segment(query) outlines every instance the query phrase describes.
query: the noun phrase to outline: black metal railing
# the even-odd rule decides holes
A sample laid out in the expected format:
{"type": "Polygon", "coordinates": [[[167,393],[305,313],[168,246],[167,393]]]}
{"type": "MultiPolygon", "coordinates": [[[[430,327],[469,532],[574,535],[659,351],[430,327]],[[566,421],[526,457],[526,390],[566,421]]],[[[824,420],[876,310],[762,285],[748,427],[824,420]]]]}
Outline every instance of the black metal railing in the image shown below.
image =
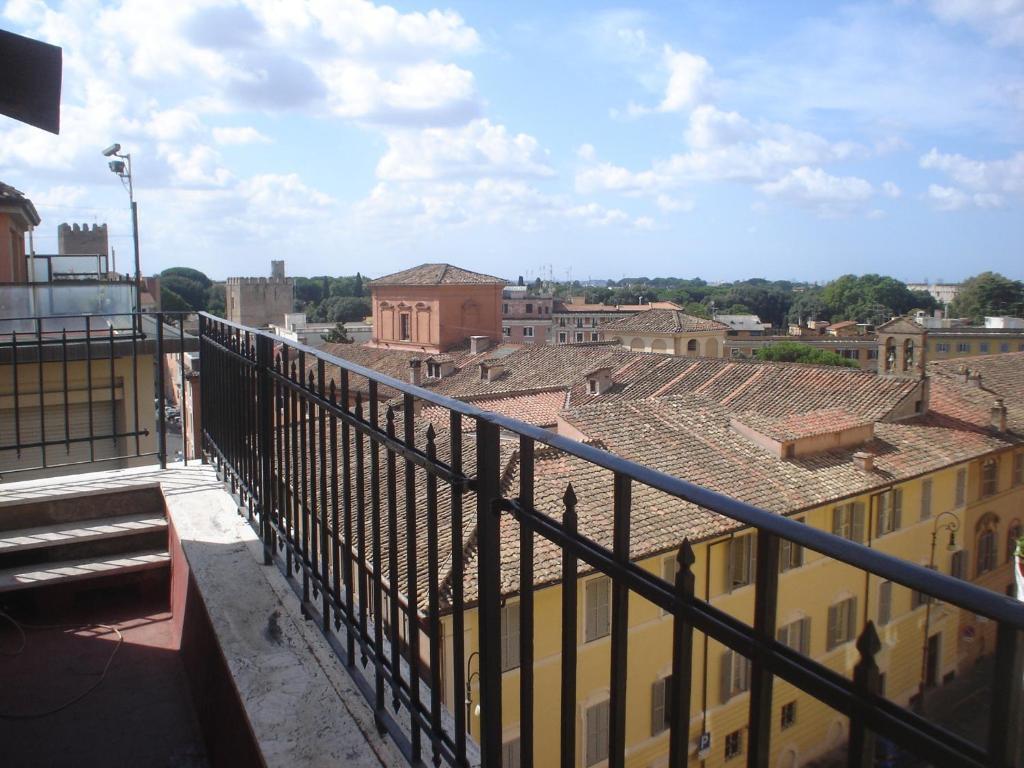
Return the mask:
{"type": "MultiPolygon", "coordinates": [[[[0,477],[6,479],[21,473],[66,470],[81,465],[149,459],[166,466],[168,458],[168,434],[167,363],[175,361],[180,375],[179,392],[185,393],[185,352],[198,350],[198,339],[184,331],[185,313],[139,313],[78,314],[1,318],[0,323],[0,395],[4,422],[0,429],[0,477]],[[140,360],[146,357],[155,361],[151,380],[140,360]]],[[[181,422],[182,458],[188,459],[187,397],[180,397],[174,415],[181,422]]]]}
{"type": "Polygon", "coordinates": [[[420,388],[266,332],[201,315],[203,443],[263,540],[266,563],[277,562],[291,578],[308,616],[316,618],[372,707],[380,729],[389,732],[411,763],[466,765],[475,752],[461,698],[467,678],[466,610],[478,610],[480,699],[479,760],[489,768],[502,762],[501,519],[518,528],[519,657],[520,763],[525,766],[554,764],[555,756],[535,752],[535,545],[554,546],[561,557],[560,765],[577,765],[577,560],[611,579],[608,765],[623,766],[626,754],[626,692],[629,654],[629,597],[636,594],[672,616],[669,765],[684,766],[688,761],[694,632],[702,633],[751,661],[748,766],[765,766],[770,761],[773,681],[785,680],[849,719],[848,765],[874,766],[876,737],[882,737],[936,765],[1012,767],[1020,758],[1023,603],[758,508],[579,442],[420,388]],[[868,620],[856,643],[860,657],[851,679],[775,640],[780,542],[784,540],[985,617],[998,625],[987,743],[978,745],[885,698],[879,691],[878,636],[868,620]],[[694,551],[686,540],[679,544],[674,584],[630,561],[630,527],[635,493],[643,485],[718,513],[757,531],[754,618],[751,626],[694,594],[694,551]],[[612,547],[602,546],[577,526],[577,497],[571,485],[565,490],[560,520],[535,508],[535,453],[538,443],[610,472],[612,480],[612,547]],[[440,652],[442,600],[451,615],[451,707],[443,707],[440,652]],[[519,457],[518,489],[502,487],[502,442],[511,439],[519,457]],[[417,403],[444,408],[448,415],[445,431],[417,423],[417,403]],[[474,561],[477,595],[464,594],[469,560],[474,561]],[[443,547],[450,577],[438,584],[438,561],[443,547]],[[444,519],[440,517],[439,489],[445,493],[444,519]],[[428,659],[419,650],[421,640],[429,644],[428,659]]]}

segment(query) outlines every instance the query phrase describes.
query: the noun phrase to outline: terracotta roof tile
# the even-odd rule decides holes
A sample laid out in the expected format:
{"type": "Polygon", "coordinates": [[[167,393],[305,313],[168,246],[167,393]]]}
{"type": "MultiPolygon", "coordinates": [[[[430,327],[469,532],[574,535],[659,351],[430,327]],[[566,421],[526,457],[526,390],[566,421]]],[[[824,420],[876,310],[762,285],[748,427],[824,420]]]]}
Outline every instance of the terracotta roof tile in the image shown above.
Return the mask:
{"type": "Polygon", "coordinates": [[[442,285],[495,284],[505,285],[507,281],[501,278],[467,270],[444,263],[428,263],[378,278],[371,281],[371,286],[400,285],[442,285]]]}
{"type": "Polygon", "coordinates": [[[702,332],[729,330],[729,326],[714,320],[692,316],[678,310],[660,309],[652,309],[645,312],[612,321],[603,327],[606,332],[667,333],[702,332]]]}

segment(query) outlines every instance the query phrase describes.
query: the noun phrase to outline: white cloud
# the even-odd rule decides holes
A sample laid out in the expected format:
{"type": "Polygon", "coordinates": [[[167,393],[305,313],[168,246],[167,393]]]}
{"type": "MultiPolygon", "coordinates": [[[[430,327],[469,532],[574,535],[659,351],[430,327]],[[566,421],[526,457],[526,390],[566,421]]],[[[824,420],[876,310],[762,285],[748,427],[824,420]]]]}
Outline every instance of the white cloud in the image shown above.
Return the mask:
{"type": "Polygon", "coordinates": [[[926,196],[938,210],[947,211],[955,211],[970,207],[985,208],[998,208],[1004,206],[1004,200],[1001,195],[989,192],[978,192],[970,193],[958,188],[930,184],[926,196]]]}
{"type": "Polygon", "coordinates": [[[844,177],[832,176],[820,168],[812,168],[804,166],[793,170],[781,179],[759,185],[758,190],[770,198],[786,199],[815,210],[822,216],[833,216],[851,213],[862,208],[870,200],[874,193],[872,185],[864,179],[850,176],[844,177]]]}
{"type": "Polygon", "coordinates": [[[1024,44],[1024,3],[1020,0],[930,0],[929,5],[933,13],[947,23],[965,23],[988,35],[992,42],[1001,45],[1024,44]]]}
{"type": "Polygon", "coordinates": [[[898,198],[901,196],[902,192],[898,185],[891,181],[884,181],[881,186],[883,193],[890,198],[898,198]]]}
{"type": "Polygon", "coordinates": [[[194,145],[186,150],[163,148],[161,154],[167,162],[171,170],[173,183],[182,187],[225,187],[233,178],[231,171],[221,165],[221,159],[218,153],[210,147],[203,145],[194,145]]]}
{"type": "Polygon", "coordinates": [[[1011,194],[1024,192],[1024,150],[1004,160],[984,161],[971,159],[959,154],[943,154],[934,148],[920,158],[921,168],[942,171],[960,184],[976,191],[991,191],[1011,194]]]}
{"type": "Polygon", "coordinates": [[[223,145],[235,145],[259,143],[269,143],[270,139],[255,128],[250,126],[240,126],[238,127],[213,127],[212,132],[215,143],[223,145]]]}
{"type": "Polygon", "coordinates": [[[547,154],[534,137],[524,133],[512,134],[502,125],[493,124],[488,119],[479,119],[459,128],[432,128],[419,131],[394,131],[388,134],[388,150],[377,165],[377,177],[384,180],[433,180],[477,176],[511,176],[548,177],[555,173],[548,162],[547,154]]]}
{"type": "Polygon", "coordinates": [[[660,112],[675,112],[682,111],[696,104],[701,97],[712,72],[711,66],[704,57],[684,51],[675,51],[670,46],[666,46],[663,53],[664,63],[670,74],[664,97],[658,107],[660,112]]]}
{"type": "Polygon", "coordinates": [[[679,199],[663,194],[659,194],[655,201],[659,209],[665,212],[687,212],[692,211],[695,205],[693,200],[685,199],[679,199]]]}

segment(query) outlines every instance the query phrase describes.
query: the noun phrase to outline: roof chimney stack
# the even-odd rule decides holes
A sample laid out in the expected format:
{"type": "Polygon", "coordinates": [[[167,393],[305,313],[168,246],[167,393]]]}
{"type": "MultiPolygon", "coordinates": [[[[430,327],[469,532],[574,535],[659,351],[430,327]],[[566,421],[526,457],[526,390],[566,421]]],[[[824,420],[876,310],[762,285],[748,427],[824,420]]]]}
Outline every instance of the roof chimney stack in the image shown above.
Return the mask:
{"type": "Polygon", "coordinates": [[[991,426],[1001,433],[1006,431],[1007,427],[1007,409],[1002,398],[997,398],[991,409],[991,426]]]}
{"type": "Polygon", "coordinates": [[[476,355],[488,350],[490,344],[490,340],[488,336],[478,335],[470,336],[470,355],[476,355]]]}
{"type": "Polygon", "coordinates": [[[418,359],[414,358],[409,360],[409,382],[415,386],[421,386],[422,380],[422,372],[421,361],[418,359]]]}
{"type": "Polygon", "coordinates": [[[853,454],[853,460],[856,468],[863,472],[870,473],[874,471],[874,454],[867,451],[858,451],[853,454]]]}

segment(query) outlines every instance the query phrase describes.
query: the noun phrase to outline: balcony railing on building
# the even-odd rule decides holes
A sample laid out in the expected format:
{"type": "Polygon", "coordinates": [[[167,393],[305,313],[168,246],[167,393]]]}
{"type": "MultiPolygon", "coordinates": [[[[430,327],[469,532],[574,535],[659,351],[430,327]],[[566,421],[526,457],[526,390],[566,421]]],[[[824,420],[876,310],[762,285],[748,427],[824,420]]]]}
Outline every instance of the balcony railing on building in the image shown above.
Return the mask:
{"type": "Polygon", "coordinates": [[[503,764],[503,702],[516,701],[520,718],[518,763],[575,766],[581,749],[577,707],[579,562],[611,581],[607,743],[600,745],[611,767],[626,763],[626,692],[631,659],[650,651],[630,643],[630,597],[639,597],[660,608],[672,620],[671,669],[664,716],[669,732],[668,763],[684,767],[692,757],[690,705],[695,635],[711,638],[749,661],[748,766],[769,764],[773,722],[772,691],[777,679],[788,682],[849,719],[848,765],[874,766],[876,740],[882,738],[934,765],[1011,766],[1019,761],[1024,604],[634,463],[599,449],[445,397],[262,331],[203,315],[201,319],[203,445],[263,540],[266,563],[275,562],[289,575],[306,614],[317,620],[373,709],[379,727],[390,734],[411,763],[469,765],[479,735],[480,761],[489,767],[503,764]],[[998,623],[994,678],[987,704],[990,725],[986,743],[977,744],[884,697],[876,658],[881,646],[873,625],[867,621],[856,643],[859,659],[850,678],[778,641],[775,631],[780,550],[796,545],[998,623]],[[754,621],[749,625],[694,594],[693,551],[688,541],[679,542],[674,581],[653,574],[630,559],[632,501],[643,486],[721,514],[757,531],[754,621]],[[535,744],[538,692],[535,687],[535,554],[543,550],[558,556],[560,583],[558,745],[535,744]],[[549,448],[607,473],[612,546],[603,546],[578,525],[575,490],[568,484],[556,515],[535,505],[534,457],[549,448]],[[519,598],[518,681],[514,691],[503,691],[502,601],[511,592],[519,598]],[[510,449],[518,451],[518,484],[502,485],[501,461],[510,449]],[[447,413],[446,430],[420,423],[421,405],[447,413]],[[477,646],[466,646],[469,612],[476,611],[477,646]],[[480,688],[476,708],[461,694],[477,676],[480,688]],[[499,537],[503,523],[517,531],[512,539],[499,537]],[[442,614],[452,621],[448,640],[442,631],[442,614]]]}
{"type": "Polygon", "coordinates": [[[425,390],[294,342],[203,314],[198,340],[185,333],[181,315],[103,313],[0,318],[19,325],[0,333],[0,452],[5,478],[30,468],[62,472],[106,461],[167,463],[168,359],[183,394],[196,345],[203,361],[201,442],[263,542],[266,563],[275,563],[289,576],[306,614],[316,620],[363,693],[379,724],[412,763],[499,766],[505,757],[522,765],[575,765],[587,744],[578,724],[580,566],[609,578],[608,722],[599,747],[612,767],[626,763],[626,694],[632,660],[651,652],[631,641],[630,603],[639,597],[661,610],[673,627],[664,716],[670,766],[685,766],[693,756],[691,699],[695,642],[708,637],[749,661],[747,765],[767,765],[772,751],[774,685],[784,680],[849,719],[848,765],[873,766],[876,740],[883,738],[935,765],[1012,766],[1019,762],[1024,604],[628,461],[605,451],[425,390]],[[887,699],[880,690],[877,633],[869,621],[857,639],[858,661],[850,678],[777,640],[778,560],[797,545],[997,623],[994,677],[988,702],[989,734],[977,744],[887,699]],[[631,519],[643,488],[711,510],[757,531],[754,620],[747,624],[694,593],[693,551],[688,541],[679,542],[674,578],[661,578],[630,559],[631,519]],[[570,483],[553,513],[550,498],[538,504],[534,474],[537,453],[552,450],[606,474],[610,547],[579,525],[576,494],[570,483]],[[540,552],[559,563],[544,579],[560,583],[557,744],[536,743],[538,710],[551,708],[554,691],[536,689],[536,566],[540,552]],[[520,723],[518,754],[503,753],[503,704],[517,705],[520,723]],[[519,597],[518,642],[501,634],[503,594],[519,597]],[[500,467],[510,451],[517,451],[517,482],[503,484],[500,467]],[[422,421],[422,406],[447,414],[443,430],[422,421]],[[502,674],[510,653],[518,659],[518,680],[502,674]],[[157,361],[146,375],[145,358],[157,361]]]}

